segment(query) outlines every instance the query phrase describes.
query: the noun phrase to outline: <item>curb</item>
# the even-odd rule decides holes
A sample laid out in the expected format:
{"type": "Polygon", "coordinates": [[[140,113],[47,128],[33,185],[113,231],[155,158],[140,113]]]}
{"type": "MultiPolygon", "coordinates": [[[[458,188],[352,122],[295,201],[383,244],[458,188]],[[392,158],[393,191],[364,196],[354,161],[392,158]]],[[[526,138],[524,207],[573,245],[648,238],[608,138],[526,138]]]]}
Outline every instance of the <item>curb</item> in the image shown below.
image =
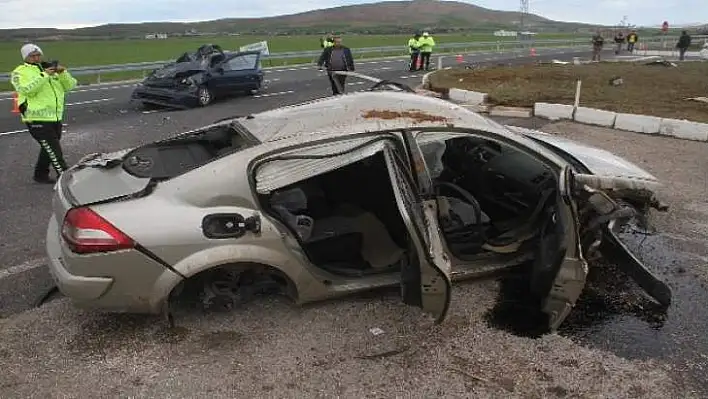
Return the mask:
{"type": "Polygon", "coordinates": [[[512,107],[496,106],[485,104],[489,94],[461,89],[449,89],[449,100],[459,103],[474,112],[487,113],[492,116],[517,117],[527,118],[532,117],[538,117],[553,121],[564,120],[570,120],[584,124],[605,127],[617,130],[653,135],[657,135],[694,141],[708,142],[708,123],[704,123],[645,115],[621,113],[585,107],[576,107],[572,105],[536,102],[533,107],[512,107]]]}

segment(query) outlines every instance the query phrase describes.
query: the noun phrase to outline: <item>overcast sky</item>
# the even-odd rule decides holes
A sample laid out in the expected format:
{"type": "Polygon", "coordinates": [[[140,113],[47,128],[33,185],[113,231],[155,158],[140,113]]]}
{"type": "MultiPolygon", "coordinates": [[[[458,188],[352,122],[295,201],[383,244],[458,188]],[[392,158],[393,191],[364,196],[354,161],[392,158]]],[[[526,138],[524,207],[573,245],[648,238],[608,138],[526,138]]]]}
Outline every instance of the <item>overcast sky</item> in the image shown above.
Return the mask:
{"type": "MultiPolygon", "coordinates": [[[[45,6],[40,5],[44,0],[35,1],[19,0],[0,0],[0,28],[39,27],[59,27],[66,28],[114,23],[157,21],[195,21],[234,17],[256,17],[282,15],[322,8],[375,2],[371,0],[209,0],[205,1],[185,0],[67,0],[53,1],[45,6]]],[[[558,20],[605,24],[617,24],[626,14],[630,23],[640,25],[659,25],[666,19],[671,24],[708,23],[708,6],[699,4],[706,1],[694,0],[598,0],[594,2],[586,0],[530,0],[530,11],[545,17],[558,20]]],[[[461,0],[466,2],[489,8],[516,11],[519,7],[519,0],[461,0]]]]}

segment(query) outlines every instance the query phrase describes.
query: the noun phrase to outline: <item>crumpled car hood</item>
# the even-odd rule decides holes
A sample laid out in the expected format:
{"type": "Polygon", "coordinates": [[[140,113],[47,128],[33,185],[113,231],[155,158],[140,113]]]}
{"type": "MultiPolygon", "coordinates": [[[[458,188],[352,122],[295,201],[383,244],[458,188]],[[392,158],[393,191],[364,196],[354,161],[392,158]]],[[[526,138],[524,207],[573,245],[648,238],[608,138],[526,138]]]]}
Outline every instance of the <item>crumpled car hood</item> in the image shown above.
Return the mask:
{"type": "Polygon", "coordinates": [[[595,175],[606,177],[619,177],[634,178],[651,182],[658,182],[657,178],[637,165],[607,151],[573,141],[569,139],[535,130],[512,126],[505,126],[515,132],[542,141],[555,147],[569,154],[575,158],[588,168],[595,175]]]}
{"type": "Polygon", "coordinates": [[[206,66],[199,61],[190,62],[174,63],[166,65],[161,68],[156,70],[149,78],[157,79],[174,78],[178,76],[188,76],[197,73],[206,71],[206,66]]]}

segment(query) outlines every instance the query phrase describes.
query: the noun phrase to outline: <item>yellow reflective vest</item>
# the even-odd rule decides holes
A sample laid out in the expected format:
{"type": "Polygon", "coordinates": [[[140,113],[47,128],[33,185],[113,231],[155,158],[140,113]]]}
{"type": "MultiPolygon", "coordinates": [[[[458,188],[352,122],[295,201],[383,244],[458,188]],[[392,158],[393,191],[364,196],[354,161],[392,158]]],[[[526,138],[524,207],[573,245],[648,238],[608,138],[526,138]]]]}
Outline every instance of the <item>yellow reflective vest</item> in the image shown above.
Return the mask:
{"type": "Polygon", "coordinates": [[[420,51],[423,52],[431,52],[433,51],[433,47],[436,45],[434,40],[432,36],[429,36],[425,37],[425,36],[420,38],[418,42],[420,47],[420,51]]]}
{"type": "Polygon", "coordinates": [[[18,95],[17,101],[22,113],[21,122],[55,122],[62,121],[64,112],[66,93],[76,87],[78,81],[67,71],[50,75],[45,73],[41,66],[36,64],[24,63],[13,70],[11,74],[11,83],[18,95]]]}

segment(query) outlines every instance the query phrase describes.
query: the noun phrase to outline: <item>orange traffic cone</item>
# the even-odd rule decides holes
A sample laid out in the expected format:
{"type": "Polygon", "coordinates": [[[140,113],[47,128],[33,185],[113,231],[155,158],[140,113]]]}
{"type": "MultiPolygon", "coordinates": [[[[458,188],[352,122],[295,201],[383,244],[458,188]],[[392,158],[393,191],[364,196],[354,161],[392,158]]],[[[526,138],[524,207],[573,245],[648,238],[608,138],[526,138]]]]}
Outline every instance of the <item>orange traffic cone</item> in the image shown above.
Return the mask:
{"type": "Polygon", "coordinates": [[[18,101],[18,96],[17,92],[13,92],[13,107],[11,111],[11,112],[15,114],[19,114],[20,112],[18,101]]]}
{"type": "Polygon", "coordinates": [[[463,56],[459,54],[456,57],[456,62],[458,63],[462,63],[463,61],[463,56]]]}
{"type": "Polygon", "coordinates": [[[530,51],[530,55],[531,57],[535,57],[536,56],[536,52],[535,48],[531,48],[530,51]]]}
{"type": "Polygon", "coordinates": [[[416,59],[416,63],[415,68],[416,70],[420,70],[422,67],[422,57],[418,56],[416,59]]]}

